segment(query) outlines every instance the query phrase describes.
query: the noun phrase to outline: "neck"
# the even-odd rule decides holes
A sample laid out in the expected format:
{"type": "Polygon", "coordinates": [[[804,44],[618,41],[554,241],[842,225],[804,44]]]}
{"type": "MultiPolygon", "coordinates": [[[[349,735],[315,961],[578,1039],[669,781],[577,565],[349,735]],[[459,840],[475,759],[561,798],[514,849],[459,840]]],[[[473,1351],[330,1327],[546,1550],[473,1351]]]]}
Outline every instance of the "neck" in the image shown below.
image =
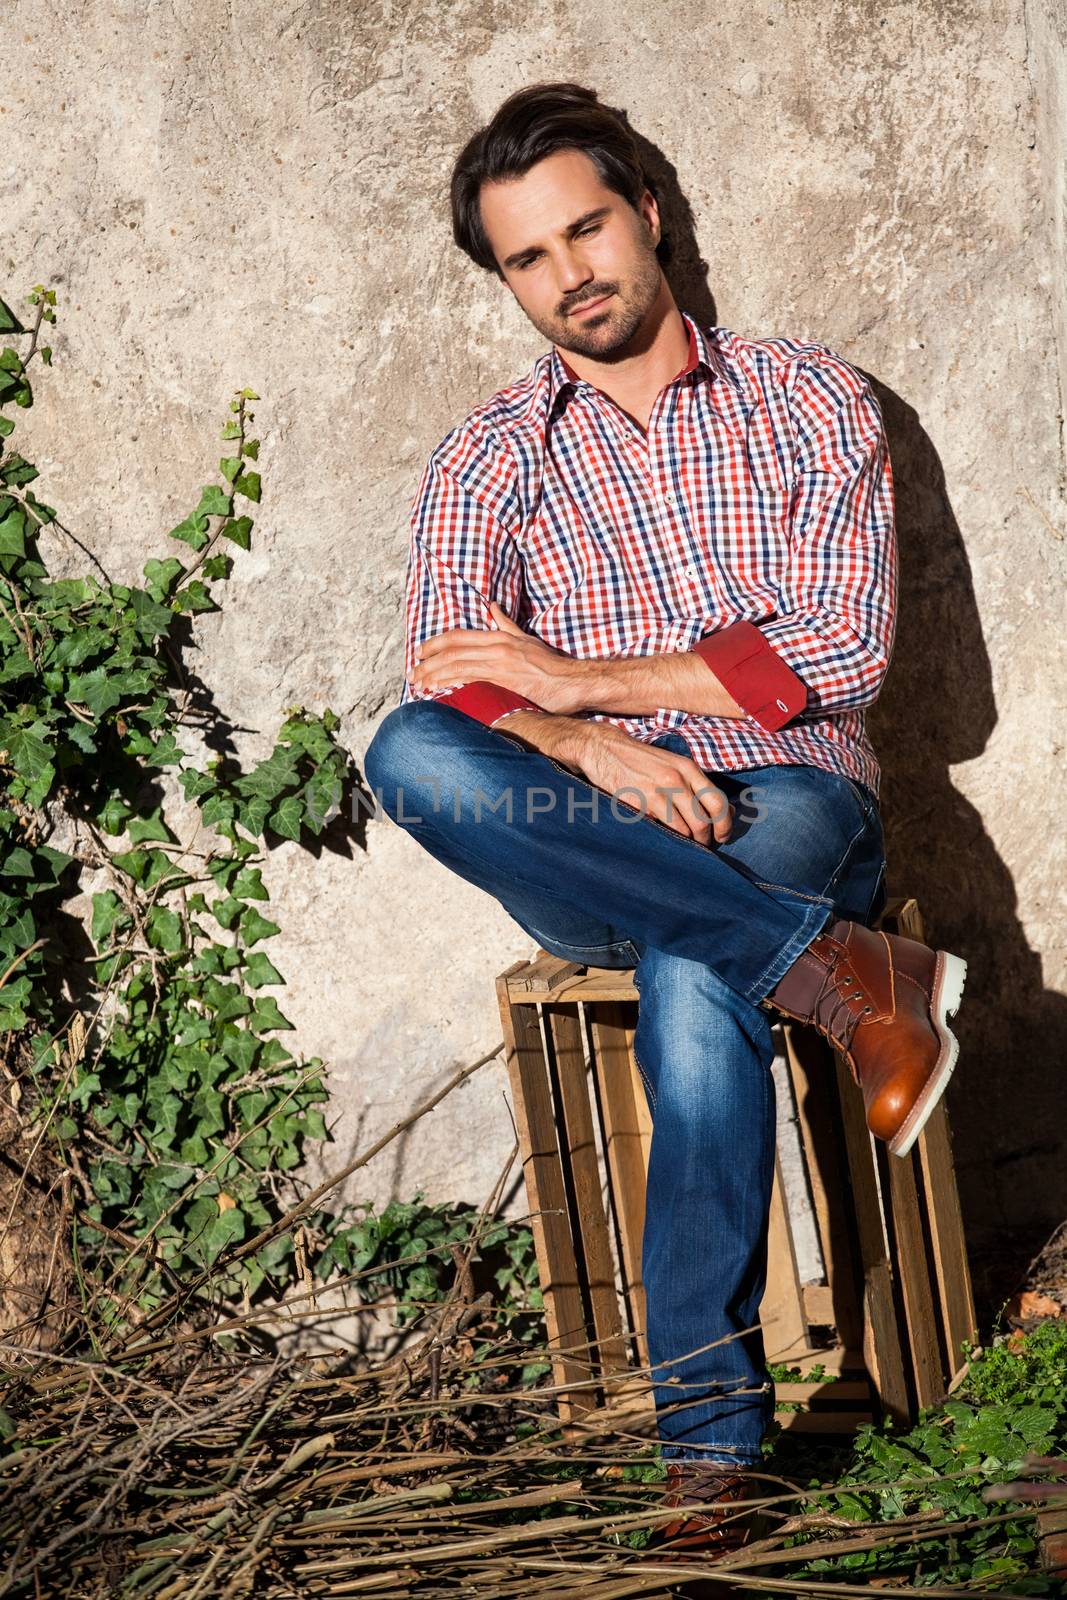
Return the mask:
{"type": "Polygon", "coordinates": [[[689,348],[689,332],[664,279],[658,296],[644,322],[627,345],[604,360],[559,349],[560,354],[574,373],[602,391],[632,414],[646,421],[657,396],[687,363],[689,348]]]}

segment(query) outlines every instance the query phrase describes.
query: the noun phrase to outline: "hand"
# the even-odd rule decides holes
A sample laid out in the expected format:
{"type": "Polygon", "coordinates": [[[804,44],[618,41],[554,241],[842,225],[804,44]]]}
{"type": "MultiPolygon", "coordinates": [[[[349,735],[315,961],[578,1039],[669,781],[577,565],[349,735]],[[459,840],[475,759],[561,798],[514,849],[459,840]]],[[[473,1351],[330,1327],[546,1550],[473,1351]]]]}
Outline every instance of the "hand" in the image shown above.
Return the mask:
{"type": "Polygon", "coordinates": [[[580,711],[583,703],[579,679],[585,663],[557,651],[521,629],[495,601],[487,602],[494,627],[482,629],[453,629],[422,642],[411,681],[415,688],[430,691],[475,680],[487,680],[526,696],[543,709],[567,716],[580,711]]]}
{"type": "Polygon", "coordinates": [[[692,758],[642,743],[609,724],[584,722],[577,725],[568,738],[565,755],[557,755],[559,761],[587,778],[590,783],[638,810],[661,821],[678,833],[704,844],[726,842],[732,830],[734,807],[692,758]]]}

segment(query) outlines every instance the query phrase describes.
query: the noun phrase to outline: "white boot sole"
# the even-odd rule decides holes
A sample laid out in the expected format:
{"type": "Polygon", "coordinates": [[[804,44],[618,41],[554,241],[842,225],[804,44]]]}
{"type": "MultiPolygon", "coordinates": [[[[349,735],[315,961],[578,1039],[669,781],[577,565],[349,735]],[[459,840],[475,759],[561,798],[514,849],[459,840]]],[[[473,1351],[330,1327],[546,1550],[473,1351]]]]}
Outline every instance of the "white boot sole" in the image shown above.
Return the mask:
{"type": "Polygon", "coordinates": [[[908,1154],[947,1087],[958,1058],[959,1042],[947,1023],[947,1018],[955,1015],[960,1005],[968,966],[964,959],[945,951],[938,951],[932,999],[932,1015],[941,1043],[941,1050],[935,1068],[897,1134],[888,1143],[889,1152],[902,1158],[908,1154]]]}

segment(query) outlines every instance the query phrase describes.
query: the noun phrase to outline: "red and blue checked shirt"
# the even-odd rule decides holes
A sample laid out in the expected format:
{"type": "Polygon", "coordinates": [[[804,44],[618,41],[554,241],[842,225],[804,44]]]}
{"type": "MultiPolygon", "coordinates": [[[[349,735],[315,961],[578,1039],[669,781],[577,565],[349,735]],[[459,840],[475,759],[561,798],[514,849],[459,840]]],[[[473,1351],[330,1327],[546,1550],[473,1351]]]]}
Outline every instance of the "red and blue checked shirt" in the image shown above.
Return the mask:
{"type": "Polygon", "coordinates": [[[423,640],[454,628],[492,628],[487,601],[493,598],[521,627],[566,655],[598,659],[696,650],[746,713],[732,718],[665,707],[648,716],[583,711],[578,717],[613,723],[644,743],[677,730],[705,772],[801,762],[837,772],[880,792],[880,768],[865,732],[865,709],[877,696],[892,653],[898,576],[891,471],[879,407],[863,375],[824,345],[781,338],[750,340],[719,326],[703,328],[683,312],[690,337],[688,365],[659,393],[645,434],[609,397],[573,372],[555,346],[540,357],[524,378],[498,391],[444,438],[429,459],[413,503],[406,589],[405,680],[400,705],[418,697],[444,700],[491,726],[509,710],[535,704],[509,688],[482,681],[425,693],[411,687],[416,652],[423,640]]]}

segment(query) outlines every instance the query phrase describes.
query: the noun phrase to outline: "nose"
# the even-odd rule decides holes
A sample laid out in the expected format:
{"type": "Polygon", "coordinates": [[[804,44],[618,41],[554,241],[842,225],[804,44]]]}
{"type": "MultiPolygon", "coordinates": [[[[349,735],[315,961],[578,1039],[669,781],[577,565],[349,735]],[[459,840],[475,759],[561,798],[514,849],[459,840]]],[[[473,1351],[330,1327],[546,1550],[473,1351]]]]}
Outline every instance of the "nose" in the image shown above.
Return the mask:
{"type": "Polygon", "coordinates": [[[556,271],[558,288],[561,296],[571,297],[594,277],[593,269],[582,257],[580,253],[572,249],[565,249],[558,255],[556,271]]]}

